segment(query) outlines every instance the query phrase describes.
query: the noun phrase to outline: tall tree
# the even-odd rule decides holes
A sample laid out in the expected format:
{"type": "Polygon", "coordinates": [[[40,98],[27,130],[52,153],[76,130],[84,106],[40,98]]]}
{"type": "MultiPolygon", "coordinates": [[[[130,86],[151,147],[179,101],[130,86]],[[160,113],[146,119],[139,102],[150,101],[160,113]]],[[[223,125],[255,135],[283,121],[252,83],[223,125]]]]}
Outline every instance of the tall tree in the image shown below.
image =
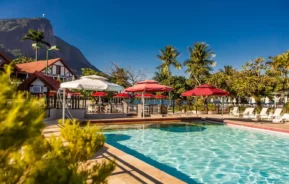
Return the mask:
{"type": "Polygon", "coordinates": [[[226,65],[225,64],[224,69],[220,69],[219,71],[229,76],[233,74],[235,70],[232,66],[228,65],[226,65]]]}
{"type": "Polygon", "coordinates": [[[207,78],[206,82],[213,85],[217,87],[225,90],[229,92],[231,97],[236,97],[237,94],[235,90],[232,86],[233,84],[232,79],[237,77],[239,76],[239,72],[231,66],[225,65],[224,68],[219,70],[220,71],[213,74],[211,74],[209,78],[207,78]]]}
{"type": "Polygon", "coordinates": [[[240,71],[238,76],[234,76],[232,79],[233,83],[232,84],[232,88],[237,92],[237,96],[244,97],[254,97],[258,106],[261,106],[261,98],[266,96],[270,96],[270,95],[275,89],[277,85],[278,79],[269,75],[267,75],[268,65],[265,64],[264,59],[259,57],[254,60],[247,62],[243,66],[241,71],[240,71]]]}
{"type": "Polygon", "coordinates": [[[194,83],[194,85],[201,85],[206,79],[210,74],[210,71],[212,71],[212,66],[213,66],[217,63],[212,59],[216,56],[215,55],[211,49],[210,49],[208,44],[207,44],[203,42],[199,43],[194,43],[193,48],[192,47],[188,47],[188,51],[190,55],[190,58],[186,60],[183,64],[187,67],[186,73],[189,73],[191,78],[194,83]]]}
{"type": "Polygon", "coordinates": [[[146,79],[147,75],[147,70],[145,69],[137,69],[133,68],[130,66],[129,66],[125,69],[126,71],[128,80],[127,78],[127,81],[131,84],[129,85],[134,85],[138,82],[146,79]]]}
{"type": "MultiPolygon", "coordinates": [[[[181,69],[181,65],[177,60],[177,59],[180,54],[180,52],[172,46],[165,46],[165,48],[164,49],[160,49],[160,54],[156,56],[156,57],[162,61],[162,64],[158,67],[164,75],[166,75],[168,79],[169,83],[168,85],[170,85],[171,72],[170,67],[172,66],[177,69],[181,69]]],[[[169,97],[170,103],[171,105],[171,96],[169,92],[169,97]]]]}
{"type": "Polygon", "coordinates": [[[35,59],[26,56],[24,55],[21,56],[12,60],[12,63],[17,64],[27,63],[35,61],[33,60],[35,59]]]}
{"type": "Polygon", "coordinates": [[[281,54],[274,57],[270,57],[268,58],[272,61],[268,62],[267,62],[275,72],[280,78],[280,80],[281,84],[280,89],[284,91],[287,90],[288,90],[289,86],[288,82],[289,82],[288,78],[289,70],[289,50],[281,54]]]}
{"type": "Polygon", "coordinates": [[[115,83],[124,87],[128,87],[131,86],[128,81],[129,77],[127,72],[125,68],[120,67],[117,63],[113,62],[111,62],[111,66],[107,69],[106,70],[106,74],[110,76],[110,78],[109,78],[111,82],[115,83]]]}
{"type": "Polygon", "coordinates": [[[160,70],[162,69],[156,69],[158,70],[154,72],[154,75],[153,80],[155,80],[162,84],[167,85],[169,84],[167,76],[160,70]]]}
{"type": "MultiPolygon", "coordinates": [[[[40,31],[32,30],[34,29],[29,29],[27,34],[21,39],[24,40],[30,40],[37,44],[35,45],[41,44],[45,45],[50,48],[51,47],[50,43],[46,42],[45,40],[45,36],[44,32],[40,31]]],[[[35,50],[35,58],[37,62],[38,59],[38,47],[36,47],[35,50]]]]}
{"type": "Polygon", "coordinates": [[[90,68],[81,68],[82,74],[82,76],[95,75],[96,75],[108,78],[109,76],[101,72],[96,71],[90,68]]]}

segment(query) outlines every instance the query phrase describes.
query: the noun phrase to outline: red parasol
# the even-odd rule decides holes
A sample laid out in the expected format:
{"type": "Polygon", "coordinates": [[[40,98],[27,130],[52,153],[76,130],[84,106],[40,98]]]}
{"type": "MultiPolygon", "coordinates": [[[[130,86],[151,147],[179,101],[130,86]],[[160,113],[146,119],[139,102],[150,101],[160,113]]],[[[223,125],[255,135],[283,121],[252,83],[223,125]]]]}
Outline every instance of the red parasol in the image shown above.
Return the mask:
{"type": "Polygon", "coordinates": [[[130,95],[125,93],[119,93],[114,96],[112,97],[115,98],[130,98],[130,95]]]}
{"type": "Polygon", "coordinates": [[[172,91],[173,89],[173,88],[159,84],[157,81],[151,80],[144,80],[139,82],[135,85],[131,87],[125,89],[124,91],[127,92],[153,92],[168,91],[172,91]]]}
{"type": "Polygon", "coordinates": [[[97,97],[102,97],[107,96],[107,93],[103,92],[95,92],[90,96],[97,97]]]}
{"type": "Polygon", "coordinates": [[[167,97],[164,95],[155,95],[154,98],[159,99],[165,99],[167,97]]]}
{"type": "MultiPolygon", "coordinates": [[[[71,90],[66,89],[66,91],[65,95],[67,96],[69,93],[72,97],[72,95],[76,95],[77,94],[70,91],[71,90]]],[[[57,91],[49,91],[49,94],[47,94],[51,97],[57,94],[57,91]]],[[[79,96],[82,94],[78,93],[76,93],[80,95],[79,96]]]]}
{"type": "MultiPolygon", "coordinates": [[[[152,94],[143,94],[144,98],[152,98],[155,96],[152,94]]],[[[142,98],[142,94],[136,94],[135,97],[138,98],[142,98]]]]}
{"type": "Polygon", "coordinates": [[[192,90],[184,92],[183,94],[182,92],[182,96],[225,96],[229,95],[229,93],[223,90],[217,88],[208,84],[204,84],[202,85],[201,85],[192,90]]]}
{"type": "Polygon", "coordinates": [[[73,92],[69,93],[71,96],[81,96],[81,93],[77,92],[73,92]]]}
{"type": "Polygon", "coordinates": [[[173,88],[159,84],[157,81],[151,80],[144,80],[139,82],[135,85],[131,87],[125,89],[124,91],[127,92],[142,92],[142,97],[143,109],[142,107],[143,115],[143,119],[144,117],[144,92],[161,92],[172,91],[173,89],[173,88]]]}

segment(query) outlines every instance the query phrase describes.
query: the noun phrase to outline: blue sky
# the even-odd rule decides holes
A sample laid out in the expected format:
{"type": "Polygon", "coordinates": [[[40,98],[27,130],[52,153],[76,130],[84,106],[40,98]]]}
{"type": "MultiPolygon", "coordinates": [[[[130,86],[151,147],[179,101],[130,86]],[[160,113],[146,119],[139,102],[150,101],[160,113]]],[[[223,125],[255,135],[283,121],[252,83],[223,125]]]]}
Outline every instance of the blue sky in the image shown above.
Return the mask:
{"type": "MultiPolygon", "coordinates": [[[[155,57],[159,49],[167,45],[174,45],[182,54],[178,61],[183,62],[188,56],[187,47],[198,41],[208,43],[216,55],[217,65],[214,70],[221,68],[225,65],[231,65],[238,69],[244,62],[259,56],[266,57],[278,54],[289,49],[289,0],[181,0],[177,1],[165,0],[148,0],[144,1],[134,0],[85,0],[81,1],[71,0],[0,0],[0,18],[42,17],[43,12],[53,25],[55,34],[81,50],[90,62],[100,69],[104,70],[110,61],[114,61],[125,67],[129,65],[134,68],[147,69],[150,77],[161,62],[155,57]]],[[[184,70],[178,71],[173,70],[175,75],[184,75],[184,70]]]]}

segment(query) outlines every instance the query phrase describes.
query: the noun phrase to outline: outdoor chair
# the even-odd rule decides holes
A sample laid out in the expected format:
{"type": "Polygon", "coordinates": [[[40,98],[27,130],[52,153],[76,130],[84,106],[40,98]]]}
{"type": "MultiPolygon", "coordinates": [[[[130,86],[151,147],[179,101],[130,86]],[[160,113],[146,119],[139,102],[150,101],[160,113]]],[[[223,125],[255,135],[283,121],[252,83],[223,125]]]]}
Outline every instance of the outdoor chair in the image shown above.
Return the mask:
{"type": "Polygon", "coordinates": [[[243,118],[249,119],[250,118],[254,118],[255,116],[253,112],[254,112],[255,108],[249,108],[248,112],[247,113],[243,113],[243,118]]]}
{"type": "Polygon", "coordinates": [[[236,113],[236,116],[240,117],[244,117],[243,116],[248,114],[252,108],[247,108],[241,113],[236,113]]]}
{"type": "Polygon", "coordinates": [[[95,111],[93,107],[92,106],[88,106],[87,111],[90,112],[94,112],[95,111]]]}
{"type": "Polygon", "coordinates": [[[283,116],[276,118],[272,120],[272,123],[287,123],[285,122],[289,121],[289,114],[284,114],[283,116]]]}
{"type": "Polygon", "coordinates": [[[268,112],[268,108],[262,108],[261,112],[260,113],[260,114],[255,113],[257,114],[248,115],[248,118],[253,119],[262,119],[268,117],[267,110],[268,112]]]}
{"type": "Polygon", "coordinates": [[[267,116],[269,117],[265,117],[263,118],[268,118],[268,120],[278,118],[282,117],[281,116],[282,108],[276,108],[274,114],[273,115],[271,114],[267,116]]]}
{"type": "Polygon", "coordinates": [[[229,113],[234,116],[238,116],[238,111],[239,107],[234,107],[232,111],[229,113]]]}

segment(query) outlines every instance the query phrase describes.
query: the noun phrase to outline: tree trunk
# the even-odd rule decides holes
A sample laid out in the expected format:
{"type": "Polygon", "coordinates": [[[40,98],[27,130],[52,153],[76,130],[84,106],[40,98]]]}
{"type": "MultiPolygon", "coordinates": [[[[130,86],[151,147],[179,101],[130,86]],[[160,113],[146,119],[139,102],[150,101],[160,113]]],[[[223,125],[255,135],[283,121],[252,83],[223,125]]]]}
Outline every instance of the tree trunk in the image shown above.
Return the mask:
{"type": "MultiPolygon", "coordinates": [[[[170,80],[171,76],[170,71],[170,65],[168,68],[168,73],[169,77],[167,78],[169,78],[168,83],[170,87],[170,80]]],[[[171,106],[171,91],[169,91],[169,106],[171,106]]]]}
{"type": "Polygon", "coordinates": [[[36,46],[35,53],[35,60],[38,61],[38,48],[36,46]]]}
{"type": "Polygon", "coordinates": [[[261,97],[259,96],[253,96],[254,100],[255,99],[257,107],[261,108],[261,97]]]}
{"type": "Polygon", "coordinates": [[[201,86],[201,84],[197,78],[194,74],[192,74],[199,86],[200,84],[201,86]]]}

